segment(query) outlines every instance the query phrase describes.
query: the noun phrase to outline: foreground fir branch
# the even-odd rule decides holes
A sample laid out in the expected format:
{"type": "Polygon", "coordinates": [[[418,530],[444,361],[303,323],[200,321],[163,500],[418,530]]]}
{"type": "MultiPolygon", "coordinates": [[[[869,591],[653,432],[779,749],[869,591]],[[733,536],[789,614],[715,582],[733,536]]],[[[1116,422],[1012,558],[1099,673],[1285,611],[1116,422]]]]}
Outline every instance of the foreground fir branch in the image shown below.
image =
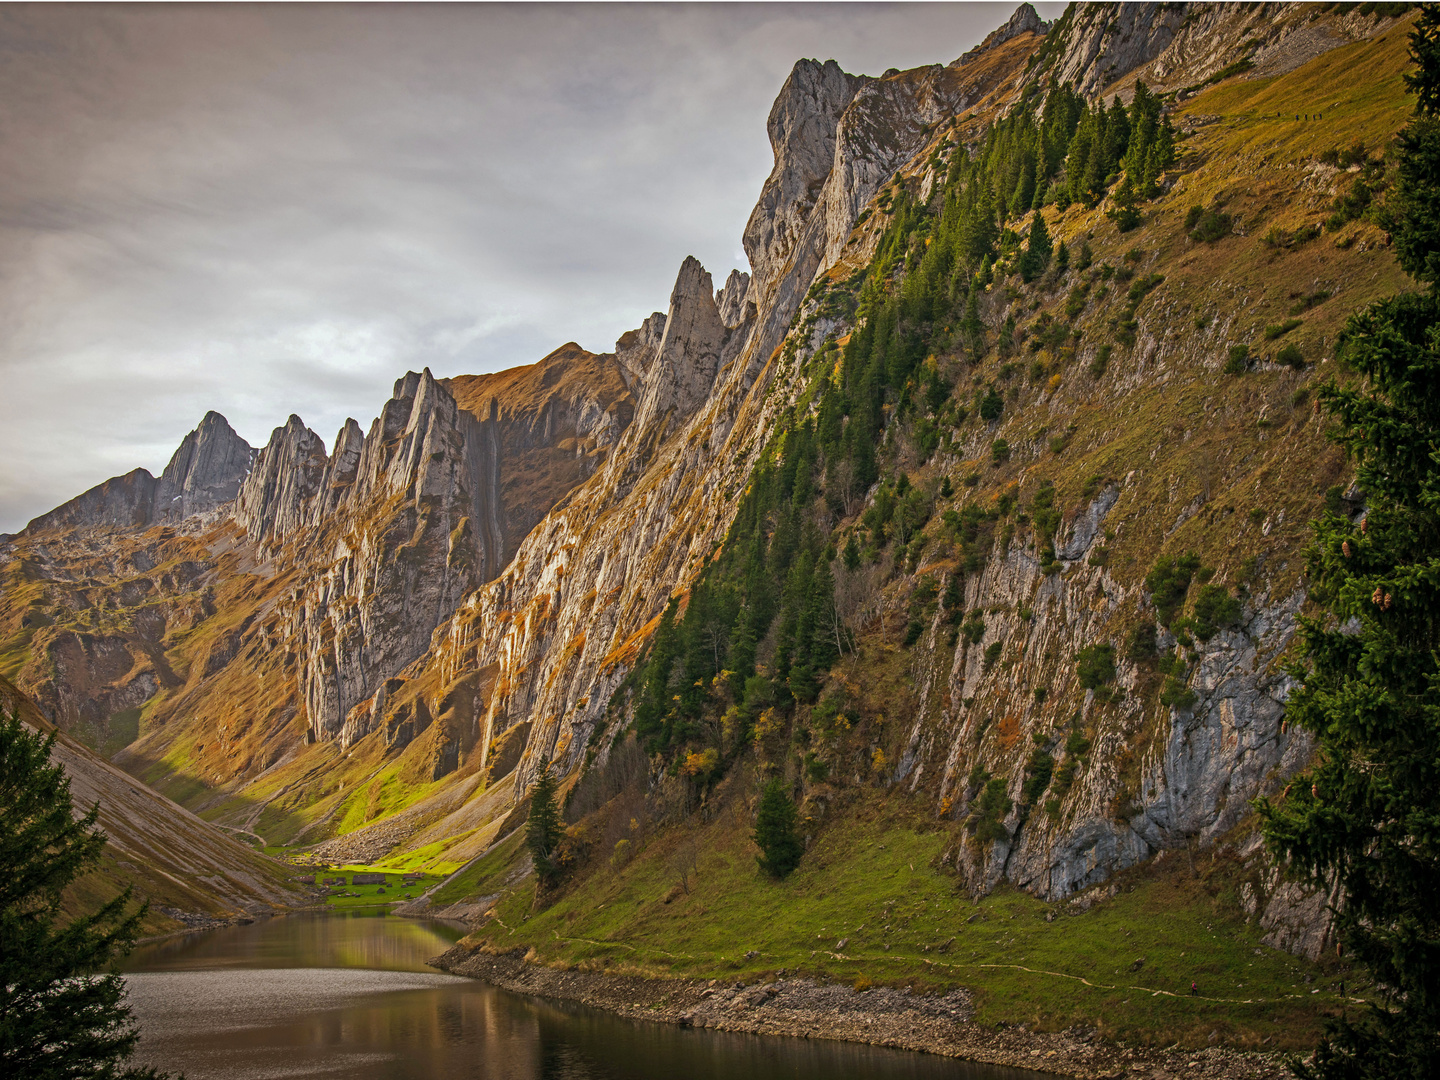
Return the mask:
{"type": "Polygon", "coordinates": [[[131,893],[128,889],[91,914],[60,924],[63,891],[81,874],[95,865],[107,838],[95,828],[98,806],[76,820],[73,813],[68,779],[59,765],[48,763],[55,736],[43,737],[26,729],[16,717],[0,717],[0,923],[0,1076],[30,1080],[69,1080],[81,1078],[156,1078],[153,1070],[124,1066],[140,1038],[124,1002],[125,987],[120,975],[106,969],[133,946],[146,907],[129,911],[131,893]]]}

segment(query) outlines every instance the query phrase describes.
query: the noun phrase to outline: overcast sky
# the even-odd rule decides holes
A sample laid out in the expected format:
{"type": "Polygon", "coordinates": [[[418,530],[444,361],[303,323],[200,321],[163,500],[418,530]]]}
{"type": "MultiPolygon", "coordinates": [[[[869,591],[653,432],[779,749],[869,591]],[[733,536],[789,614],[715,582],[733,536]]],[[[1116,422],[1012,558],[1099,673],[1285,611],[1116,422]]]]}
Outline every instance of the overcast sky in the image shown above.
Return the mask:
{"type": "MultiPolygon", "coordinates": [[[[256,447],[294,411],[329,442],[347,415],[367,426],[401,373],[427,365],[439,376],[492,371],[534,361],[569,339],[598,352],[665,303],[682,259],[695,254],[720,284],[733,266],[746,269],[740,232],[773,161],[764,127],[770,105],[797,57],[835,58],[847,71],[869,73],[953,60],[1010,16],[1010,3],[949,5],[491,6],[0,6],[0,462],[0,533],[112,476],[142,465],[158,475],[181,438],[213,407],[256,447]]],[[[1039,4],[1052,19],[1064,5],[1039,4]]]]}

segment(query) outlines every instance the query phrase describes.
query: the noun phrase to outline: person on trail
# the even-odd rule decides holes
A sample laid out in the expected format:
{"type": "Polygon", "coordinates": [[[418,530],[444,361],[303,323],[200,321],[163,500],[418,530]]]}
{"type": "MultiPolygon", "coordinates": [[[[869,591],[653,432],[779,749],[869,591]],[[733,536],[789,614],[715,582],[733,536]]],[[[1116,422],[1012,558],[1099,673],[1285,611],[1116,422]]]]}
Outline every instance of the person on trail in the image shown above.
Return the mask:
{"type": "Polygon", "coordinates": [[[1190,992],[1192,996],[1197,996],[1198,992],[1197,983],[1194,981],[1192,981],[1190,992]]]}

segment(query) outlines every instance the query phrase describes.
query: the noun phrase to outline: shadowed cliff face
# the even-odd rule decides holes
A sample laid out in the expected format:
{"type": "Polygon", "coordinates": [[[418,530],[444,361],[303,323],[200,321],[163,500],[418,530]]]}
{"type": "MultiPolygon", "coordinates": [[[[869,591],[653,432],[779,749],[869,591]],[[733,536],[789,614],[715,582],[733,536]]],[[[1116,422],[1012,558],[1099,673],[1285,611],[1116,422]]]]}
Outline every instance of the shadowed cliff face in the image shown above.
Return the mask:
{"type": "MultiPolygon", "coordinates": [[[[1027,9],[957,62],[869,78],[810,60],[797,63],[768,118],[775,165],[744,232],[753,274],[732,274],[721,290],[694,258],[681,264],[667,305],[599,356],[568,343],[532,366],[445,381],[409,372],[366,432],[349,420],[330,449],[295,416],[256,455],[211,413],[157,482],[143,471],[112,480],[41,518],[3,549],[8,583],[0,607],[8,670],[62,722],[102,730],[122,711],[144,713],[138,739],[119,758],[193,805],[211,803],[246,823],[283,806],[291,836],[314,840],[340,832],[369,858],[401,845],[474,834],[455,850],[478,854],[547,760],[569,772],[626,724],[605,714],[662,617],[721,546],[766,439],[803,404],[819,345],[856,329],[815,290],[866,268],[884,233],[888,210],[876,196],[898,178],[922,202],[946,179],[942,153],[953,141],[976,145],[1039,70],[1112,94],[1143,76],[1178,89],[1220,71],[1263,14],[1254,56],[1278,72],[1382,24],[1331,19],[1318,29],[1294,8],[1195,7],[1188,15],[1134,5],[1092,5],[1047,29],[1027,9]],[[434,784],[415,806],[386,791],[434,784]]],[[[962,368],[956,402],[991,384],[1006,392],[1005,420],[956,433],[934,457],[909,451],[911,416],[887,400],[883,452],[918,483],[1026,485],[1031,471],[1082,470],[1105,484],[1066,510],[1055,542],[1059,571],[1043,569],[1023,536],[988,536],[984,572],[967,579],[963,607],[986,615],[979,637],[952,645],[938,613],[913,616],[924,632],[905,644],[904,693],[872,703],[896,734],[875,736],[881,766],[836,767],[837,782],[901,784],[956,821],[976,797],[974,769],[1007,781],[1006,839],[983,848],[959,843],[949,856],[972,889],[1008,880],[1059,898],[1167,847],[1225,837],[1264,784],[1302,761],[1309,746],[1280,729],[1287,682],[1273,668],[1292,638],[1300,595],[1292,573],[1250,593],[1243,623],[1198,645],[1192,705],[1146,711],[1147,673],[1122,658],[1116,682],[1134,697],[1100,703],[1075,686],[1075,653],[1125,632],[1124,618],[1146,602],[1140,580],[1171,534],[1206,542],[1223,527],[1209,490],[1172,506],[1196,466],[1183,452],[1193,418],[1173,416],[1158,386],[1206,394],[1239,319],[1236,295],[1266,287],[1250,244],[1200,249],[1177,226],[1187,207],[1165,203],[1141,270],[1178,279],[1142,310],[1132,353],[1112,366],[1061,363],[1037,345],[1007,366],[962,368]],[[1062,808],[1022,806],[1028,754],[1080,715],[1092,742],[1062,808]],[[1109,533],[1144,536],[1125,568],[1105,564],[1109,533]],[[1238,280],[1223,302],[1203,292],[1225,274],[1238,280]],[[1014,457],[1006,473],[991,447],[1002,430],[1014,457]],[[1122,445],[1107,417],[1122,417],[1136,440],[1122,445]]],[[[881,561],[841,578],[845,614],[886,653],[923,576],[953,569],[949,555],[927,564],[881,561]]],[[[985,295],[978,314],[990,329],[1058,316],[1077,277],[1027,294],[1000,280],[985,295]]],[[[1113,272],[1128,250],[1103,213],[1075,208],[1053,219],[1075,250],[1091,240],[1113,272]]],[[[1090,347],[1114,329],[1105,288],[1079,294],[1074,327],[1090,347]]],[[[1245,461],[1274,451],[1248,421],[1207,455],[1206,470],[1233,448],[1245,461]]],[[[1184,177],[1207,197],[1235,182],[1228,172],[1184,177]]],[[[1234,465],[1231,483],[1258,495],[1264,476],[1234,465]]],[[[875,492],[860,492],[827,527],[860,516],[875,492]]],[[[1337,177],[1314,177],[1316,205],[1336,194],[1337,177]]],[[[1277,561],[1294,560],[1298,538],[1276,534],[1277,561]]],[[[1220,151],[1193,166],[1230,169],[1220,151]]],[[[1320,436],[1308,432],[1305,453],[1320,459],[1320,436]]],[[[1249,407],[1235,398],[1206,416],[1249,407]]],[[[825,787],[808,792],[823,815],[825,787]]]]}

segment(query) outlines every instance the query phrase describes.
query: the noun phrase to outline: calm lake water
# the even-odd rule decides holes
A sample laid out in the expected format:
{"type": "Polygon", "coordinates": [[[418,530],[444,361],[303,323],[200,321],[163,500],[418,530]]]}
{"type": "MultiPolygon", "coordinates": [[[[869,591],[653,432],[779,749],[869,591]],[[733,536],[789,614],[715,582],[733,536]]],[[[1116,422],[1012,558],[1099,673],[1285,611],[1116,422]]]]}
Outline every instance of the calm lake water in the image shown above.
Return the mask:
{"type": "Polygon", "coordinates": [[[428,969],[425,963],[463,934],[457,927],[360,912],[290,916],[160,942],[137,949],[126,966],[132,1007],[143,1034],[136,1060],[198,1080],[277,1080],[302,1077],[342,1077],[349,1080],[820,1080],[860,1077],[882,1080],[1015,1080],[1037,1074],[968,1064],[931,1056],[842,1043],[699,1031],[623,1020],[597,1010],[529,998],[428,969]]]}

